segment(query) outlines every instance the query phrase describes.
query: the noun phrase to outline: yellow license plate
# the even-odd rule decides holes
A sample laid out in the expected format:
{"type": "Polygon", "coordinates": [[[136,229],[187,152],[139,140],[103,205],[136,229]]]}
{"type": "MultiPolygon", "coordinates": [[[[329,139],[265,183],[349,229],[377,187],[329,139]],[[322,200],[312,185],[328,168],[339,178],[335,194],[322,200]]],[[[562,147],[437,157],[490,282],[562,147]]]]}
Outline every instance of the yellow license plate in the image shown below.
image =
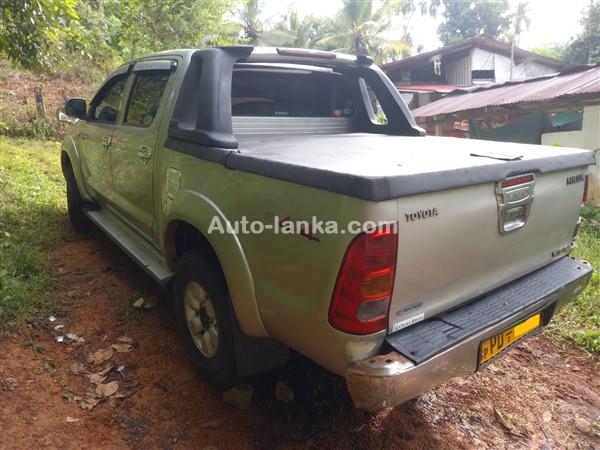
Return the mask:
{"type": "Polygon", "coordinates": [[[541,312],[524,321],[482,342],[480,346],[480,352],[479,363],[482,364],[488,361],[511,345],[511,344],[540,327],[541,323],[541,312]]]}

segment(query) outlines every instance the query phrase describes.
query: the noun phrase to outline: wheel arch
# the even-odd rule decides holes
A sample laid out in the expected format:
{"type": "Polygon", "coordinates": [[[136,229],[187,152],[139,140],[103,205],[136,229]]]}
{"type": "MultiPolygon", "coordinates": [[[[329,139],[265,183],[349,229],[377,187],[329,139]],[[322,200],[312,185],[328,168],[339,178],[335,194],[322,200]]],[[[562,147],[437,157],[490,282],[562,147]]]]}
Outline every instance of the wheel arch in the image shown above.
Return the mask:
{"type": "Polygon", "coordinates": [[[214,216],[223,216],[222,212],[200,195],[189,193],[180,193],[173,206],[181,212],[179,214],[173,213],[169,216],[164,227],[162,246],[167,266],[173,271],[177,258],[187,250],[192,249],[199,252],[213,260],[223,275],[228,288],[232,306],[241,329],[246,335],[254,337],[264,337],[268,336],[263,324],[256,299],[254,281],[242,247],[236,235],[231,233],[208,233],[210,222],[214,216]],[[185,205],[185,208],[177,208],[177,206],[185,205]]]}
{"type": "Polygon", "coordinates": [[[81,168],[81,161],[80,154],[75,142],[71,136],[67,136],[61,146],[61,167],[63,175],[66,177],[66,172],[69,167],[72,169],[81,197],[88,201],[93,201],[93,199],[86,187],[81,168]]]}

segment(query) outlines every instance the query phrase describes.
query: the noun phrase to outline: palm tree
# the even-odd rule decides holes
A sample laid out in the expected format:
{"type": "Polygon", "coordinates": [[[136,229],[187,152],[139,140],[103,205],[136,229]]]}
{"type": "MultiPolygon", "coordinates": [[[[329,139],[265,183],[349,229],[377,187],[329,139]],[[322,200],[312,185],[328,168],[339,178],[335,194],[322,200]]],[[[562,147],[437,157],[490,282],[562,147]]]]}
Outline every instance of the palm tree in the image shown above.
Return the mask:
{"type": "Polygon", "coordinates": [[[261,35],[263,32],[263,24],[259,17],[261,10],[260,0],[244,0],[242,4],[241,14],[244,36],[248,44],[253,45],[257,44],[261,35]]]}
{"type": "Polygon", "coordinates": [[[528,2],[524,1],[518,3],[516,12],[513,16],[514,26],[513,32],[511,38],[511,60],[509,80],[513,81],[512,80],[513,76],[514,56],[514,49],[517,44],[524,26],[527,30],[531,26],[531,21],[527,14],[528,14],[528,2]]]}
{"type": "Polygon", "coordinates": [[[330,35],[320,41],[318,45],[331,49],[362,55],[368,52],[376,61],[381,61],[387,58],[390,53],[397,54],[407,51],[408,45],[403,41],[388,41],[383,36],[384,32],[388,30],[394,17],[399,14],[406,13],[413,7],[413,2],[409,0],[384,0],[377,8],[372,0],[342,0],[343,6],[334,20],[334,30],[330,35]]]}
{"type": "Polygon", "coordinates": [[[325,35],[326,31],[330,26],[328,20],[312,16],[307,16],[301,19],[297,11],[292,11],[286,15],[270,30],[263,33],[259,40],[261,44],[286,47],[307,48],[313,48],[325,35]]]}

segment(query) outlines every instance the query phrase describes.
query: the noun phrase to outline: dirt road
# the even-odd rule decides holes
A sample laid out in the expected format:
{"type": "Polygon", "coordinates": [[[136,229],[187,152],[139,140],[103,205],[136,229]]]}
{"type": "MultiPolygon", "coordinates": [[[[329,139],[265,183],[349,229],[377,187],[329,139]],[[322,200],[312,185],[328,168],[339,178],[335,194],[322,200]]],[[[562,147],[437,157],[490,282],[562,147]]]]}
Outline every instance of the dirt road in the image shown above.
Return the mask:
{"type": "Polygon", "coordinates": [[[51,255],[52,286],[47,295],[62,306],[54,321],[41,316],[25,334],[0,336],[0,449],[27,448],[165,448],[225,449],[366,448],[471,448],[518,449],[599,448],[600,388],[598,361],[569,346],[558,346],[542,335],[531,339],[479,374],[448,383],[399,408],[372,415],[352,409],[342,381],[296,355],[285,368],[247,381],[255,389],[249,409],[244,411],[227,404],[190,366],[167,301],[158,302],[160,293],[147,276],[123,255],[109,240],[97,232],[61,244],[51,255]],[[288,404],[276,399],[274,393],[276,383],[283,382],[293,390],[295,400],[288,404]],[[95,381],[107,387],[98,392],[106,397],[98,401],[96,387],[88,375],[100,372],[95,381]],[[84,342],[72,341],[65,333],[76,333],[84,342]],[[141,297],[149,308],[131,306],[141,297]],[[56,336],[65,336],[63,342],[56,342],[56,336]]]}

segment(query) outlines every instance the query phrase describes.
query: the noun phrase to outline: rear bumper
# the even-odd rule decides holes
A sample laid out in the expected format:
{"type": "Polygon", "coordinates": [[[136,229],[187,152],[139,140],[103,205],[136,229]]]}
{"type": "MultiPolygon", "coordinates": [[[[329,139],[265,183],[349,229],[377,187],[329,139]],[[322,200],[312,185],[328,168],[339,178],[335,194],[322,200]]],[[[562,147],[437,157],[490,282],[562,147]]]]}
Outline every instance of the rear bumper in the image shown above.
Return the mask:
{"type": "MultiPolygon", "coordinates": [[[[460,308],[444,317],[444,322],[433,318],[410,327],[387,338],[389,353],[369,358],[353,365],[346,371],[346,380],[349,392],[357,408],[373,412],[388,407],[399,405],[454,377],[468,375],[478,370],[479,346],[482,341],[541,311],[544,326],[562,306],[581,292],[588,282],[593,271],[592,267],[585,261],[564,258],[547,267],[531,274],[494,292],[493,296],[471,303],[467,312],[460,308]],[[486,317],[485,310],[475,312],[480,302],[480,310],[484,307],[484,299],[489,304],[507,299],[504,304],[527,295],[532,298],[526,302],[517,302],[518,310],[511,309],[509,314],[494,322],[494,318],[486,317]],[[449,317],[451,321],[455,316],[468,321],[470,334],[455,342],[447,343],[451,340],[452,332],[440,339],[441,333],[435,333],[436,322],[443,323],[446,331],[449,317]],[[416,336],[423,336],[423,340],[428,340],[422,355],[418,356],[419,351],[408,351],[399,342],[409,342],[416,336]],[[543,291],[541,296],[533,296],[535,292],[525,292],[524,286],[543,291]],[[560,280],[555,276],[558,269],[561,275],[560,280]],[[431,349],[437,345],[440,351],[436,352],[431,349]],[[548,279],[552,279],[556,282],[551,284],[548,279]],[[399,333],[404,336],[393,338],[399,333]]],[[[456,327],[463,333],[465,327],[456,327]]]]}

